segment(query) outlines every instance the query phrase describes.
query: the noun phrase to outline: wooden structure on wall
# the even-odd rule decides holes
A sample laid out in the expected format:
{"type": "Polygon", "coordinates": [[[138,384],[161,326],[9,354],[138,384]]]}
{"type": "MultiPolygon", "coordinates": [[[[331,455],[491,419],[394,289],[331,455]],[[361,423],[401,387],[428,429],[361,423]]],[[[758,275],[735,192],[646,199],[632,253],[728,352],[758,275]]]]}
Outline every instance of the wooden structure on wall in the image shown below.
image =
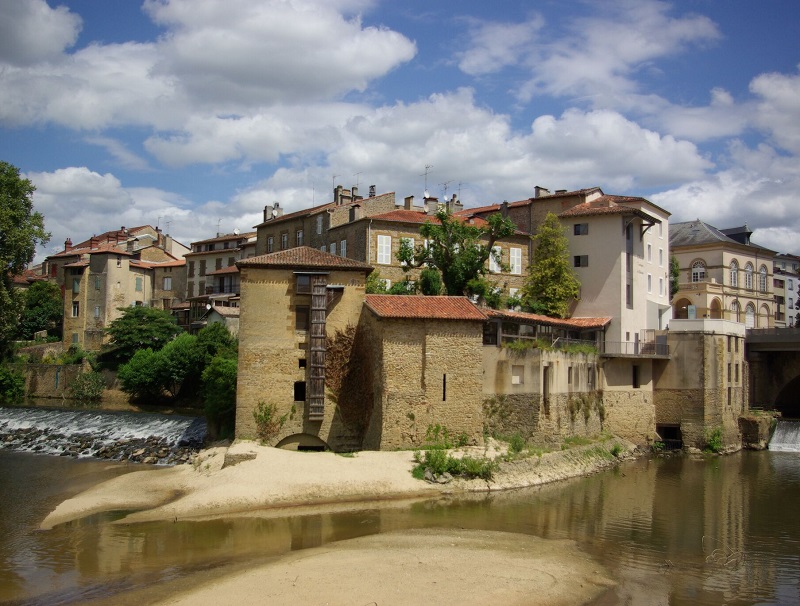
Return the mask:
{"type": "Polygon", "coordinates": [[[308,397],[309,407],[308,419],[313,421],[322,420],[324,415],[325,381],[326,327],[327,301],[328,297],[327,288],[327,277],[323,275],[313,275],[311,289],[311,318],[310,361],[309,392],[308,397]]]}

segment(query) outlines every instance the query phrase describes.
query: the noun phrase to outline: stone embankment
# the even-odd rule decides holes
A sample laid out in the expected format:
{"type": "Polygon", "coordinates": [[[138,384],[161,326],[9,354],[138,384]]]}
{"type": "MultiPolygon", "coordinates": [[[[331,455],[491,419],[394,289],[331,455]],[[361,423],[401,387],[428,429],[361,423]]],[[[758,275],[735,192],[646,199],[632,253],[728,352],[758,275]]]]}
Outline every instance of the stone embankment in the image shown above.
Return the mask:
{"type": "Polygon", "coordinates": [[[9,429],[0,427],[0,447],[20,451],[60,456],[87,457],[118,461],[128,461],[148,464],[169,465],[193,462],[199,448],[186,445],[176,446],[169,443],[167,439],[155,437],[123,439],[112,443],[97,440],[95,436],[88,433],[66,435],[50,428],[30,428],[9,429]]]}

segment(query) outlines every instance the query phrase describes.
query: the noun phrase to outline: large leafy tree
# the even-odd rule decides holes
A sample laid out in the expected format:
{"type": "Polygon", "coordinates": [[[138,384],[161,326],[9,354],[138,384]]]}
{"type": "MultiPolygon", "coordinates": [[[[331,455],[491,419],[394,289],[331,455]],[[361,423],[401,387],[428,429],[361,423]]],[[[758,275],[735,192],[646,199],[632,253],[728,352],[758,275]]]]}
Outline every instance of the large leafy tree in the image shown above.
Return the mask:
{"type": "Polygon", "coordinates": [[[45,231],[43,215],[33,210],[32,196],[36,187],[28,180],[20,177],[19,169],[8,163],[0,161],[0,359],[8,356],[12,339],[17,331],[17,324],[23,305],[23,297],[12,285],[13,276],[20,274],[33,258],[37,244],[43,244],[49,241],[50,234],[45,231]]]}
{"type": "Polygon", "coordinates": [[[420,233],[425,242],[414,248],[404,239],[397,256],[406,271],[423,266],[438,270],[441,275],[441,280],[447,295],[454,296],[480,294],[478,285],[482,283],[487,272],[487,262],[492,256],[499,265],[502,261],[494,250],[494,246],[497,241],[515,233],[515,225],[511,220],[498,213],[489,216],[486,220],[486,224],[475,225],[453,215],[446,209],[441,209],[436,215],[437,222],[430,221],[421,226],[420,233]]]}
{"type": "Polygon", "coordinates": [[[568,242],[557,216],[552,213],[548,213],[534,237],[535,248],[532,262],[528,269],[528,275],[522,291],[522,306],[534,313],[555,317],[564,318],[568,315],[570,301],[578,297],[580,284],[569,263],[569,253],[568,242]]]}
{"type": "Polygon", "coordinates": [[[60,332],[63,315],[63,302],[59,287],[53,282],[41,280],[32,284],[25,293],[24,298],[25,302],[19,325],[19,337],[24,340],[31,340],[36,332],[46,330],[52,334],[60,332]]]}
{"type": "Polygon", "coordinates": [[[675,256],[671,255],[670,257],[669,270],[670,298],[674,297],[679,290],[680,274],[680,267],[679,262],[675,256]]]}
{"type": "Polygon", "coordinates": [[[122,309],[122,316],[112,321],[106,330],[111,337],[112,357],[119,363],[124,363],[129,361],[137,351],[149,348],[157,352],[179,334],[182,330],[168,311],[150,307],[135,306],[122,309]]]}

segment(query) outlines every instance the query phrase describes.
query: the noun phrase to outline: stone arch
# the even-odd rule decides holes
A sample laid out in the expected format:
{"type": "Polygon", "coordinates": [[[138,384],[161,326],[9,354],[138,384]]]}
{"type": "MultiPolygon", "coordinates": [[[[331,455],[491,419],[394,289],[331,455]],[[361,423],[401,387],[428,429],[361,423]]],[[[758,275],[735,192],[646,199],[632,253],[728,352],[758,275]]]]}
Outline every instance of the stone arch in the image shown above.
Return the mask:
{"type": "Polygon", "coordinates": [[[745,328],[754,328],[756,320],[756,312],[755,307],[752,302],[747,304],[745,311],[745,328]]]}
{"type": "Polygon", "coordinates": [[[769,327],[770,312],[769,308],[766,304],[762,304],[759,315],[758,322],[759,327],[765,327],[763,328],[769,327]]]}
{"type": "Polygon", "coordinates": [[[762,265],[759,270],[759,291],[763,293],[767,293],[768,279],[768,271],[766,266],[762,265]]]}
{"type": "Polygon", "coordinates": [[[692,262],[690,272],[690,282],[695,283],[700,282],[704,282],[706,279],[706,262],[702,259],[698,259],[692,262]]]}
{"type": "Polygon", "coordinates": [[[297,433],[285,437],[279,441],[276,447],[288,450],[331,450],[326,442],[317,436],[312,434],[302,433],[297,433]]]}
{"type": "Polygon", "coordinates": [[[738,280],[739,266],[737,260],[733,259],[730,264],[730,268],[729,281],[731,287],[738,288],[738,280]]]}
{"type": "Polygon", "coordinates": [[[691,301],[686,298],[682,298],[675,302],[674,308],[675,318],[678,319],[688,319],[688,306],[691,305],[691,301]]]}
{"type": "Polygon", "coordinates": [[[734,300],[730,305],[730,309],[731,315],[730,320],[736,322],[740,322],[741,307],[738,300],[734,300]]]}
{"type": "Polygon", "coordinates": [[[710,304],[709,313],[711,319],[722,319],[721,304],[720,299],[715,297],[710,304]]]}

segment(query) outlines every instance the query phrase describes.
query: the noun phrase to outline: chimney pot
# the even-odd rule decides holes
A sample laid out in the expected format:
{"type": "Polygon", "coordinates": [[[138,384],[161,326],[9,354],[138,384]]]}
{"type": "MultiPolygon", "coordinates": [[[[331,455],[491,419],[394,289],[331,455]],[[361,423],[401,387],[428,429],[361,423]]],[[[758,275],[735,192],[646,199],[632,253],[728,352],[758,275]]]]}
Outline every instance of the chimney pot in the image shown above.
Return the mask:
{"type": "Polygon", "coordinates": [[[64,251],[67,252],[71,251],[73,247],[73,242],[72,244],[71,238],[68,237],[65,241],[64,246],[64,251]]]}
{"type": "Polygon", "coordinates": [[[404,202],[404,209],[407,210],[413,210],[413,208],[414,196],[413,195],[405,197],[404,202]]]}
{"type": "Polygon", "coordinates": [[[374,185],[370,185],[369,188],[369,197],[375,197],[376,195],[376,186],[374,185]]]}

